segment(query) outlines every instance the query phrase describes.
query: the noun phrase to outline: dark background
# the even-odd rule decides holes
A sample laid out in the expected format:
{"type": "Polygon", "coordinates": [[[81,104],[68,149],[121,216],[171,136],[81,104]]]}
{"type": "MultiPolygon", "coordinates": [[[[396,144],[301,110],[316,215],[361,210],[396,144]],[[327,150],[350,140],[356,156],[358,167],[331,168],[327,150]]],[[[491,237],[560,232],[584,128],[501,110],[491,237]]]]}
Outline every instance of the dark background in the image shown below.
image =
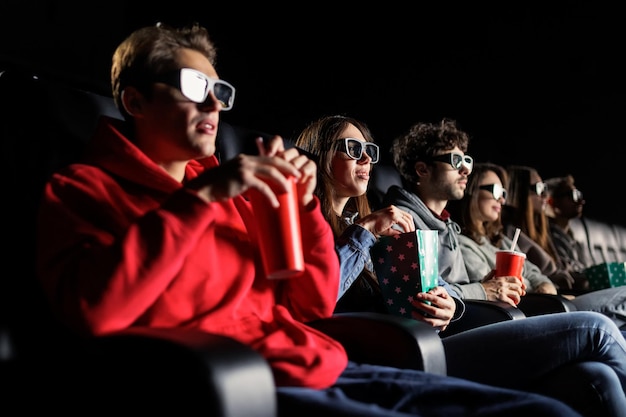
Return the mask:
{"type": "MultiPolygon", "coordinates": [[[[291,138],[307,123],[325,114],[343,113],[367,122],[384,151],[384,162],[390,161],[387,151],[390,141],[417,121],[437,121],[444,117],[454,118],[471,136],[469,153],[478,161],[535,166],[543,178],[571,173],[585,195],[587,216],[626,225],[622,204],[626,166],[623,122],[625,58],[623,14],[616,3],[610,6],[595,2],[573,1],[547,5],[502,3],[477,5],[466,2],[380,2],[373,7],[332,3],[295,3],[283,8],[266,3],[253,6],[235,2],[177,1],[161,7],[153,3],[138,4],[120,0],[77,4],[61,1],[4,1],[0,7],[0,57],[47,72],[64,75],[103,94],[109,94],[109,62],[116,45],[133,29],[160,21],[175,25],[198,21],[207,27],[218,47],[218,73],[238,88],[234,110],[222,113],[223,120],[291,138]]],[[[30,112],[46,111],[34,105],[30,112]]]]}

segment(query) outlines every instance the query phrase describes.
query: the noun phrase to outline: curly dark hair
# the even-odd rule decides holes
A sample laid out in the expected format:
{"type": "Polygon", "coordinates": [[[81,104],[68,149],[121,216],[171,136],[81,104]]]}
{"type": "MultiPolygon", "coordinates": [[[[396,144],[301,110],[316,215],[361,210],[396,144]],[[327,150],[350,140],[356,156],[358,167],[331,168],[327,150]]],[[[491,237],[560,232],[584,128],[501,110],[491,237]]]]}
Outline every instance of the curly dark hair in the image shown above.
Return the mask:
{"type": "Polygon", "coordinates": [[[418,182],[419,178],[416,173],[415,168],[415,164],[419,161],[427,161],[440,151],[450,150],[457,146],[461,151],[466,152],[469,144],[469,135],[465,132],[459,129],[455,120],[445,118],[438,123],[433,123],[419,122],[415,124],[403,135],[395,139],[392,144],[391,150],[394,164],[401,175],[404,185],[408,188],[418,182]]]}

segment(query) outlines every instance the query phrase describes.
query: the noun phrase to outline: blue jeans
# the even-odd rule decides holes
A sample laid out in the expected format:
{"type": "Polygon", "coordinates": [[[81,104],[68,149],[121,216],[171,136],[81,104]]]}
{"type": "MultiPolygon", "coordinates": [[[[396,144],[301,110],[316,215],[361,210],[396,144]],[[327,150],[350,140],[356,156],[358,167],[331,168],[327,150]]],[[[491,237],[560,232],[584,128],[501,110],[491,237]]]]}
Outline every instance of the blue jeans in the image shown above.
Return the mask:
{"type": "MultiPolygon", "coordinates": [[[[446,349],[448,377],[440,376],[417,371],[351,363],[333,387],[324,390],[290,387],[278,387],[279,416],[290,416],[305,411],[325,417],[344,416],[453,416],[560,416],[581,415],[553,397],[559,398],[578,409],[585,409],[579,398],[560,397],[554,394],[552,385],[570,387],[578,382],[576,378],[566,378],[573,373],[559,371],[579,366],[584,370],[598,371],[598,379],[593,381],[606,405],[606,416],[618,416],[626,407],[626,340],[613,321],[600,313],[581,311],[531,317],[484,326],[441,339],[446,349]],[[555,374],[567,379],[554,379],[555,374]]],[[[571,389],[573,397],[579,391],[571,389]]]]}
{"type": "Polygon", "coordinates": [[[592,311],[596,311],[604,314],[615,321],[618,327],[626,325],[626,286],[615,287],[591,291],[581,295],[576,296],[571,302],[575,305],[578,310],[592,311]]]}
{"type": "Polygon", "coordinates": [[[581,416],[577,412],[557,400],[537,394],[489,386],[461,379],[437,375],[419,371],[377,366],[350,362],[347,368],[331,388],[320,390],[298,387],[277,387],[279,417],[289,417],[299,415],[308,415],[326,417],[399,417],[412,416],[435,417],[504,417],[551,416],[558,417],[581,416]]]}
{"type": "MultiPolygon", "coordinates": [[[[600,313],[585,311],[571,312],[545,315],[498,323],[469,330],[442,339],[446,352],[448,375],[500,387],[545,393],[545,378],[555,374],[565,366],[582,362],[603,363],[609,371],[603,381],[597,383],[603,387],[600,393],[611,410],[626,410],[626,340],[623,334],[611,319],[600,313]]],[[[561,398],[569,404],[576,402],[576,398],[561,398]]],[[[579,381],[570,380],[559,383],[571,385],[579,381]]]]}
{"type": "Polygon", "coordinates": [[[541,395],[489,386],[461,379],[406,369],[399,369],[351,362],[332,388],[321,390],[297,387],[277,387],[279,417],[289,417],[299,415],[330,417],[393,417],[416,416],[441,417],[505,417],[550,416],[559,417],[580,415],[562,402],[541,395]]]}

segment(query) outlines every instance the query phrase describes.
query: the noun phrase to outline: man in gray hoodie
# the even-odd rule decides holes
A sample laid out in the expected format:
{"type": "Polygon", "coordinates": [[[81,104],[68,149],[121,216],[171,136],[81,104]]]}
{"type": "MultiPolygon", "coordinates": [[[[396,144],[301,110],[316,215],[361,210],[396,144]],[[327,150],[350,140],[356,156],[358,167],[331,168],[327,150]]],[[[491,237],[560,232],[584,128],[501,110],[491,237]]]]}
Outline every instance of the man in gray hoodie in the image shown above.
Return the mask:
{"type": "Polygon", "coordinates": [[[458,128],[454,120],[444,119],[438,123],[416,123],[403,135],[394,140],[392,150],[394,163],[402,178],[403,186],[391,186],[383,199],[383,204],[395,206],[410,213],[413,217],[416,229],[424,229],[437,230],[440,242],[439,259],[439,272],[443,279],[452,285],[460,296],[467,299],[484,299],[494,301],[502,301],[515,306],[525,293],[524,285],[515,277],[494,277],[492,271],[480,282],[470,282],[459,244],[458,237],[461,231],[459,225],[453,221],[445,208],[449,200],[460,200],[464,194],[468,177],[472,170],[473,158],[465,153],[468,149],[469,135],[458,128]]]}

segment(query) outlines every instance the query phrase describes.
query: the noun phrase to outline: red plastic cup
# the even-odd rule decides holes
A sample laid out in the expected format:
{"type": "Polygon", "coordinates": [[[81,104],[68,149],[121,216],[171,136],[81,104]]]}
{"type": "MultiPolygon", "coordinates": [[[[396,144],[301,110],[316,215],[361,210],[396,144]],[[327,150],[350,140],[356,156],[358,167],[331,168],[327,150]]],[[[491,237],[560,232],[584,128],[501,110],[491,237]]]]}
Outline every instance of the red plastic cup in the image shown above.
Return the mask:
{"type": "Polygon", "coordinates": [[[506,276],[514,276],[522,280],[522,271],[526,257],[526,253],[510,250],[499,250],[496,253],[495,277],[506,276]]]}
{"type": "Polygon", "coordinates": [[[277,208],[272,206],[266,196],[253,189],[248,193],[256,219],[257,231],[263,263],[267,278],[274,279],[290,278],[299,274],[304,270],[304,264],[296,182],[294,177],[288,191],[276,195],[281,206],[277,208]]]}

